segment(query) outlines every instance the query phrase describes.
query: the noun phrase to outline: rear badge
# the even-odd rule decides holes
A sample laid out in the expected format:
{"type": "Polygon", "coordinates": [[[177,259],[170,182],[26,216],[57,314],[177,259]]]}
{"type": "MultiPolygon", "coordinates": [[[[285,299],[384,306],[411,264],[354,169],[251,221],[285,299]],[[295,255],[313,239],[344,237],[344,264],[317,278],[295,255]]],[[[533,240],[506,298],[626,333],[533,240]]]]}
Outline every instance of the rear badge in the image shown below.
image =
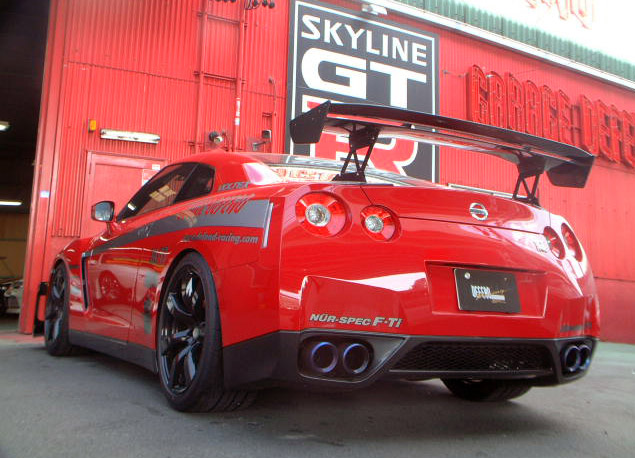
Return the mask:
{"type": "Polygon", "coordinates": [[[487,220],[488,216],[488,212],[485,206],[482,204],[475,202],[470,205],[469,210],[470,214],[476,219],[480,221],[484,221],[487,220]]]}

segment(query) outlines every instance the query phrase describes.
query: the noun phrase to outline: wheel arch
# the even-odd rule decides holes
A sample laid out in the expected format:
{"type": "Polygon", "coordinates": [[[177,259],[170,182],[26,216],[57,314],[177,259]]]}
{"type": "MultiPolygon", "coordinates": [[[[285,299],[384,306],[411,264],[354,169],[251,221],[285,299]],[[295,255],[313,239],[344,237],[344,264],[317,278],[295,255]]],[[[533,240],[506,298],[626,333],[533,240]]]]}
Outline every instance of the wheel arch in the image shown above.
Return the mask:
{"type": "Polygon", "coordinates": [[[157,301],[154,305],[156,312],[154,322],[154,336],[155,344],[158,337],[158,328],[160,316],[161,304],[163,302],[166,291],[164,287],[170,277],[182,259],[186,257],[189,254],[193,253],[199,255],[205,262],[209,269],[213,284],[212,285],[217,302],[218,303],[217,283],[218,283],[214,275],[214,272],[206,258],[201,252],[191,247],[187,247],[174,256],[163,276],[163,278],[159,286],[160,289],[157,301]]]}

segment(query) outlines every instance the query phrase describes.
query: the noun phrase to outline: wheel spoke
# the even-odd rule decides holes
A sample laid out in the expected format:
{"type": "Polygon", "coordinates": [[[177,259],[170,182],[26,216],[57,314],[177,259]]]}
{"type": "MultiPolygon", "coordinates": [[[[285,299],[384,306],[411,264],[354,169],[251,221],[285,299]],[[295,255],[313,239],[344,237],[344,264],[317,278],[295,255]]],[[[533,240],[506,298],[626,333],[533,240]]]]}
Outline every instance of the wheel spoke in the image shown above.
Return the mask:
{"type": "Polygon", "coordinates": [[[46,323],[45,324],[45,339],[50,342],[51,340],[52,335],[53,327],[52,323],[48,322],[46,323]]]}
{"type": "Polygon", "coordinates": [[[177,357],[176,357],[172,359],[170,366],[168,382],[169,389],[173,389],[175,385],[177,376],[177,368],[178,362],[177,357]]]}
{"type": "Polygon", "coordinates": [[[191,335],[191,329],[185,329],[187,330],[180,331],[168,336],[163,337],[163,340],[165,347],[162,352],[162,356],[172,352],[173,352],[183,345],[187,343],[189,338],[191,335]]]}
{"type": "Polygon", "coordinates": [[[169,384],[171,388],[177,387],[180,383],[181,378],[184,376],[184,365],[185,359],[189,350],[189,346],[180,351],[172,361],[172,366],[170,372],[170,379],[169,384]]]}
{"type": "Polygon", "coordinates": [[[51,340],[53,340],[57,339],[60,333],[60,329],[61,319],[57,318],[54,322],[53,325],[52,336],[51,340]]]}
{"type": "Polygon", "coordinates": [[[205,296],[202,283],[198,282],[197,286],[192,296],[192,304],[193,314],[199,322],[205,321],[205,296]]]}
{"type": "Polygon", "coordinates": [[[170,313],[174,318],[177,323],[187,326],[189,328],[193,328],[196,324],[194,319],[191,314],[185,311],[183,305],[182,301],[178,298],[176,293],[169,293],[166,302],[167,308],[170,313]]]}
{"type": "Polygon", "coordinates": [[[60,285],[57,282],[52,285],[52,292],[51,290],[52,295],[55,300],[59,300],[62,299],[64,291],[63,290],[63,284],[61,288],[60,289],[60,285]]]}
{"type": "Polygon", "coordinates": [[[59,310],[52,304],[51,304],[47,307],[45,317],[46,320],[51,320],[56,318],[59,314],[59,310]]]}
{"type": "Polygon", "coordinates": [[[193,351],[193,347],[189,346],[187,349],[189,350],[185,358],[185,363],[184,370],[187,384],[189,385],[195,377],[197,368],[196,369],[196,364],[194,360],[193,351]]]}
{"type": "Polygon", "coordinates": [[[184,302],[189,308],[193,315],[195,313],[195,309],[199,301],[202,296],[202,286],[199,278],[193,272],[189,272],[188,276],[184,278],[181,284],[181,296],[184,302]]]}

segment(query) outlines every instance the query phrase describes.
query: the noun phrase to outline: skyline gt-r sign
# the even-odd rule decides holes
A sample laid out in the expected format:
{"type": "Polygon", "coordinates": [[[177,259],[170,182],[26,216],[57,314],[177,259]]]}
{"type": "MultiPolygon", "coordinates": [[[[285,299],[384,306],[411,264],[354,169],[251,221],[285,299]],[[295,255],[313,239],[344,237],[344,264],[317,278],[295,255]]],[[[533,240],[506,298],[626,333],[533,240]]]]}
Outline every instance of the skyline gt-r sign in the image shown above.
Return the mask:
{"type": "MultiPolygon", "coordinates": [[[[291,34],[289,58],[289,83],[291,92],[287,107],[287,121],[327,100],[350,103],[369,103],[437,114],[438,108],[438,35],[389,22],[365,13],[326,6],[320,2],[293,0],[291,4],[291,34]]],[[[438,180],[438,153],[434,147],[405,140],[393,140],[376,143],[375,149],[384,150],[382,154],[374,154],[370,164],[376,168],[434,181],[438,180]]],[[[319,145],[295,145],[288,139],[287,149],[290,153],[328,159],[345,158],[348,151],[348,140],[325,134],[319,145]]]]}

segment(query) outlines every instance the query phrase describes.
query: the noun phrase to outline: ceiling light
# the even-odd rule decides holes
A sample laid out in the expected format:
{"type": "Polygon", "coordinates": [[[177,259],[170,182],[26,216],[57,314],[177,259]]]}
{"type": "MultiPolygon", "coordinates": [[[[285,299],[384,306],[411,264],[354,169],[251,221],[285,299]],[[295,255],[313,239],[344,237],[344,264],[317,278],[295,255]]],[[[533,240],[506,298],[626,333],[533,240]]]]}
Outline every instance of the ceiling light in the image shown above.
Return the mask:
{"type": "Polygon", "coordinates": [[[21,206],[23,202],[19,201],[1,200],[0,200],[0,206],[21,206]]]}
{"type": "Polygon", "coordinates": [[[9,130],[10,126],[10,123],[7,121],[0,121],[0,132],[1,132],[9,130]]]}
{"type": "Polygon", "coordinates": [[[156,144],[161,140],[159,135],[147,133],[137,132],[124,131],[109,129],[101,129],[100,135],[102,139],[106,139],[127,141],[136,142],[156,144]]]}

